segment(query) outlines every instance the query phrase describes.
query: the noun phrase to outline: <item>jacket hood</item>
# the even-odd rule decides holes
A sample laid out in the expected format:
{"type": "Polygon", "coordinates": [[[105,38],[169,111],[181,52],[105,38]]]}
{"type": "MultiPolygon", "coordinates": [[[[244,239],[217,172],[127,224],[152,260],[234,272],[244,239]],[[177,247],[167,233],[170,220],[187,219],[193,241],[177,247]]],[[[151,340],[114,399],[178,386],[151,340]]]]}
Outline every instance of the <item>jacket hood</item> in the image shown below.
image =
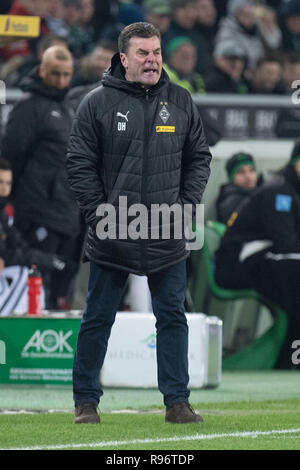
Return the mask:
{"type": "Polygon", "coordinates": [[[65,97],[69,90],[69,87],[63,89],[59,89],[46,85],[42,79],[39,75],[39,66],[35,66],[29,74],[28,76],[24,77],[20,84],[20,88],[25,92],[31,92],[39,94],[47,97],[57,101],[62,101],[65,97]]]}
{"type": "MultiPolygon", "coordinates": [[[[125,70],[122,66],[119,53],[116,53],[112,59],[111,66],[104,73],[101,81],[104,86],[120,89],[132,94],[141,95],[145,95],[145,88],[139,83],[126,80],[125,75],[125,70]]],[[[149,94],[156,94],[160,92],[169,82],[169,78],[166,72],[162,68],[162,73],[158,83],[149,89],[149,94]]]]}

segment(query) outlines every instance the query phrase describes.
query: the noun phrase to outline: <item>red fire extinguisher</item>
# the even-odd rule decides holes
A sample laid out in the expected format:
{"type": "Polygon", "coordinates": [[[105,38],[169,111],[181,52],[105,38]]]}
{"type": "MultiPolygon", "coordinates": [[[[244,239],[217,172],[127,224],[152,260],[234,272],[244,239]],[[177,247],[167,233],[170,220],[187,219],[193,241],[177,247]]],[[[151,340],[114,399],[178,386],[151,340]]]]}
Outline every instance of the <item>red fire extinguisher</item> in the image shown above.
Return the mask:
{"type": "Polygon", "coordinates": [[[41,297],[42,279],[41,274],[37,269],[36,265],[32,265],[28,275],[28,283],[27,281],[28,289],[28,315],[41,315],[41,297]]]}

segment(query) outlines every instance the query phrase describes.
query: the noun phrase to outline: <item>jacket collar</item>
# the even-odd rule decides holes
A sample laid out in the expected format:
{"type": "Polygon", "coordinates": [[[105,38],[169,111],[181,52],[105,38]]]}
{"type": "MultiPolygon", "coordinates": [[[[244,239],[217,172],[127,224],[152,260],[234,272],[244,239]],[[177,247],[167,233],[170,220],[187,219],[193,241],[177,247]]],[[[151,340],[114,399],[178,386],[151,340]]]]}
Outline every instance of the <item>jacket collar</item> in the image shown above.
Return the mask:
{"type": "Polygon", "coordinates": [[[47,97],[56,101],[62,101],[65,97],[70,88],[59,89],[46,85],[42,79],[39,75],[38,70],[38,66],[35,66],[29,74],[28,76],[24,77],[20,84],[20,88],[25,92],[31,92],[39,94],[47,97]]]}

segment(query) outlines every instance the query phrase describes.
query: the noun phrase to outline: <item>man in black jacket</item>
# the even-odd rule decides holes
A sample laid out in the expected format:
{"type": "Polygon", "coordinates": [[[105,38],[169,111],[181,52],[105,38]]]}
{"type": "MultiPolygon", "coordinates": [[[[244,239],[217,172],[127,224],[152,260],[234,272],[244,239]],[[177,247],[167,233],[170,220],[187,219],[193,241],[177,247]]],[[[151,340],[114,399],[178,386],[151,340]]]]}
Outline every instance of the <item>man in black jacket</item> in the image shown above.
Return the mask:
{"type": "MultiPolygon", "coordinates": [[[[174,236],[151,238],[152,228],[146,226],[153,206],[164,204],[169,207],[176,203],[179,208],[188,203],[194,209],[199,204],[209,176],[211,155],[207,146],[200,117],[189,93],[171,82],[162,67],[160,32],[149,23],[135,23],[124,28],[119,37],[119,53],[113,57],[111,67],[102,79],[102,86],[91,92],[81,103],[74,121],[69,144],[67,165],[70,184],[89,227],[84,257],[91,263],[87,304],[80,329],[74,363],[73,378],[75,409],[75,423],[98,422],[97,405],[103,392],[99,380],[99,373],[105,358],[108,340],[120,299],[129,273],[147,275],[152,298],[153,311],[156,317],[157,337],[158,383],[166,408],[166,422],[195,422],[203,420],[191,410],[188,400],[188,331],[184,308],[186,281],[186,260],[189,254],[184,237],[178,238],[174,236]],[[146,217],[140,219],[140,236],[131,235],[135,220],[132,216],[138,206],[146,211],[146,217]],[[109,215],[115,208],[119,217],[104,230],[106,208],[109,215]],[[129,217],[122,218],[123,204],[127,205],[129,217]],[[114,236],[114,228],[118,228],[118,237],[114,236]]],[[[178,221],[174,220],[172,230],[178,221]]],[[[159,228],[164,227],[160,221],[159,228]]]]}
{"type": "Polygon", "coordinates": [[[221,186],[216,205],[217,216],[217,220],[225,225],[230,219],[230,218],[244,201],[250,197],[256,188],[257,184],[257,174],[253,157],[251,154],[244,152],[238,152],[231,156],[226,163],[226,170],[229,182],[221,186]]]}
{"type": "MultiPolygon", "coordinates": [[[[15,209],[15,224],[28,244],[40,250],[59,254],[76,263],[77,239],[80,229],[78,208],[69,188],[65,166],[67,144],[74,114],[71,106],[65,98],[73,71],[73,63],[71,53],[63,46],[52,46],[44,52],[41,63],[22,83],[22,88],[25,94],[16,104],[10,114],[2,144],[2,153],[12,164],[14,178],[13,191],[13,202],[15,209]]],[[[47,308],[62,308],[75,273],[51,276],[46,284],[47,300],[47,308]]]]}
{"type": "Polygon", "coordinates": [[[216,279],[219,285],[226,288],[253,288],[269,299],[275,302],[289,313],[293,331],[294,339],[299,339],[300,331],[300,283],[299,279],[300,267],[300,144],[296,142],[289,163],[273,177],[272,181],[259,187],[252,196],[237,212],[237,216],[225,233],[219,249],[216,253],[216,279]]]}
{"type": "Polygon", "coordinates": [[[245,52],[241,46],[232,40],[226,40],[217,44],[214,51],[214,63],[210,70],[206,73],[205,82],[205,86],[206,92],[211,93],[243,94],[248,93],[248,86],[247,86],[243,76],[246,62],[245,56],[245,52]]]}
{"type": "MultiPolygon", "coordinates": [[[[36,265],[40,270],[59,273],[67,269],[66,263],[54,254],[42,252],[29,246],[14,225],[13,221],[13,217],[9,217],[5,210],[10,197],[13,176],[11,166],[7,160],[0,158],[0,273],[4,273],[3,269],[12,266],[17,266],[30,268],[32,265],[36,265]]],[[[0,294],[0,315],[7,315],[17,306],[21,296],[26,288],[26,276],[20,276],[18,271],[18,278],[11,282],[9,299],[4,295],[3,290],[0,294]]]]}

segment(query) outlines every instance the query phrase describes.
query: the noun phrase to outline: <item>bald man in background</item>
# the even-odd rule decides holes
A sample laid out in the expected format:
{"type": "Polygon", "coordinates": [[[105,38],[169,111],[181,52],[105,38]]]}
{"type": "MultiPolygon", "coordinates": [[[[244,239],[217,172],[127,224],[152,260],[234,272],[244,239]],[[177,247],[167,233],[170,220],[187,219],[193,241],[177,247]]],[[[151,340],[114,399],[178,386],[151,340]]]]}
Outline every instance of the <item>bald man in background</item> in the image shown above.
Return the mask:
{"type": "Polygon", "coordinates": [[[16,103],[10,114],[4,134],[2,148],[2,156],[11,162],[14,180],[12,197],[15,210],[15,225],[23,235],[25,240],[33,247],[46,252],[55,253],[64,259],[69,267],[64,273],[52,275],[44,274],[44,284],[46,291],[46,308],[52,309],[70,308],[72,289],[78,258],[78,238],[80,234],[80,217],[78,208],[70,192],[65,169],[66,152],[73,116],[72,108],[66,98],[73,72],[73,58],[68,49],[62,46],[54,46],[47,49],[42,56],[41,64],[37,67],[21,82],[20,87],[25,93],[20,101],[16,103]]]}

